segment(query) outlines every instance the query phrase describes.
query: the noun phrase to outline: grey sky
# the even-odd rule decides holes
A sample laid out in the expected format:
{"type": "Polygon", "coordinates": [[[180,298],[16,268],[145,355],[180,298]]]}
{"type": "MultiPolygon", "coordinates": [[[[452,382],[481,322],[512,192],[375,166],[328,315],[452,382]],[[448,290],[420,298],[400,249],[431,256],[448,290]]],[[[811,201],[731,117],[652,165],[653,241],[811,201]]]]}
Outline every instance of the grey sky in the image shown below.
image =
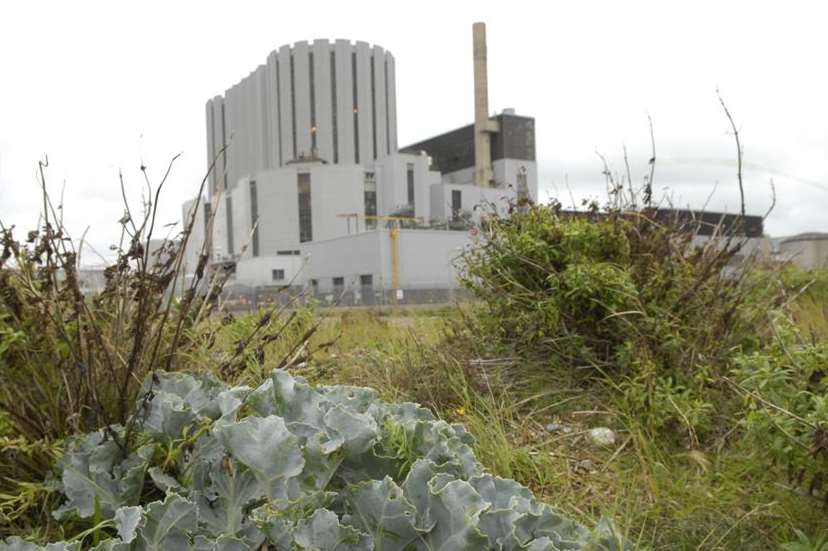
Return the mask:
{"type": "Polygon", "coordinates": [[[719,87],[743,132],[749,212],[763,213],[770,202],[769,178],[776,182],[778,202],[765,228],[773,235],[828,229],[828,90],[826,14],[821,2],[551,2],[503,1],[335,2],[307,2],[193,2],[20,2],[4,5],[0,23],[0,218],[27,231],[35,225],[39,202],[35,173],[37,159],[49,154],[49,186],[56,195],[65,181],[66,217],[75,236],[90,224],[90,239],[101,250],[113,241],[122,211],[117,175],[122,168],[132,197],[138,199],[143,185],[138,168],[143,161],[154,179],[160,178],[171,155],[181,152],[163,200],[162,221],[178,221],[181,202],[194,192],[206,166],[204,103],[264,62],[268,53],[282,44],[317,38],[346,38],[379,44],[393,52],[397,61],[399,140],[401,146],[472,121],[471,22],[482,19],[488,23],[490,98],[492,111],[509,107],[536,118],[541,197],[552,194],[569,203],[566,181],[575,197],[600,195],[604,187],[596,149],[608,157],[615,171],[623,170],[622,146],[628,146],[634,180],[640,183],[649,157],[648,113],[654,120],[657,147],[656,188],[668,187],[675,205],[700,207],[719,181],[709,207],[738,210],[734,145],[714,91],[719,87]]]}

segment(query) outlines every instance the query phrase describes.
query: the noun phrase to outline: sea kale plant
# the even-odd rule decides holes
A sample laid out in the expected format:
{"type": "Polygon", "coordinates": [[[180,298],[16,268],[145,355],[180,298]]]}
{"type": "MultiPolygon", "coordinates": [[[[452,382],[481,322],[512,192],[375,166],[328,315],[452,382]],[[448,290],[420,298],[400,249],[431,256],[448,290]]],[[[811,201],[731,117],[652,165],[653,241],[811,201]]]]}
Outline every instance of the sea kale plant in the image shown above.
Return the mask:
{"type": "MultiPolygon", "coordinates": [[[[266,354],[269,367],[287,367],[305,360],[309,339],[317,327],[296,298],[263,306],[237,330],[228,323],[232,319],[220,300],[227,273],[209,267],[210,241],[190,242],[193,228],[204,221],[202,211],[193,206],[180,231],[162,225],[158,208],[162,190],[173,164],[157,186],[151,184],[147,167],[141,166],[146,200],[139,209],[127,202],[127,182],[121,180],[125,208],[119,222],[120,234],[94,293],[95,274],[81,268],[91,251],[83,239],[74,240],[63,222],[63,204],[53,205],[46,183],[44,162],[40,164],[39,177],[44,205],[37,227],[20,238],[21,232],[0,223],[0,536],[30,533],[34,528],[49,533],[54,524],[48,515],[50,494],[41,483],[68,436],[104,429],[122,452],[133,447],[132,406],[141,394],[142,380],[157,369],[169,371],[215,369],[223,379],[234,380],[244,372],[260,378],[266,354]],[[198,255],[196,265],[187,265],[187,248],[198,255]],[[122,425],[120,433],[106,427],[122,425]]],[[[212,227],[215,211],[205,221],[212,227]]],[[[197,196],[204,191],[206,175],[197,196]]]]}
{"type": "Polygon", "coordinates": [[[624,547],[609,523],[603,521],[592,531],[562,516],[547,505],[537,502],[530,491],[516,482],[488,475],[472,453],[472,439],[462,426],[448,424],[414,403],[391,404],[380,401],[372,389],[340,386],[314,388],[283,370],[276,370],[256,389],[243,386],[229,388],[209,376],[158,372],[143,383],[148,399],[138,403],[136,446],[126,456],[109,434],[125,430],[117,426],[69,439],[54,484],[65,499],[52,515],[61,520],[86,519],[88,528],[66,541],[41,547],[14,537],[0,544],[0,551],[47,550],[287,550],[501,550],[620,549],[624,547]]]}

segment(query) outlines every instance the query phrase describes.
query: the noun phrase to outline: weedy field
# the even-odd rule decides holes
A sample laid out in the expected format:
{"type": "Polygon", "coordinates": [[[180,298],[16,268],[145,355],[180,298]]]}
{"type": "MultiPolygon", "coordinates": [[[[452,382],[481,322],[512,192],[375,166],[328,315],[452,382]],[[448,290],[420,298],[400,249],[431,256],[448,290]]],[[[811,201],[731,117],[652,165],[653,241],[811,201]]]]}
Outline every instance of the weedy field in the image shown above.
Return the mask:
{"type": "Polygon", "coordinates": [[[740,259],[740,239],[725,234],[699,247],[692,242],[694,227],[657,219],[651,210],[611,207],[577,216],[562,213],[559,205],[519,205],[508,219],[488,219],[462,260],[461,280],[475,300],[439,308],[321,309],[300,297],[241,316],[221,310],[221,289],[226,273],[209,273],[206,247],[193,279],[179,297],[167,292],[178,276],[190,228],[150,255],[155,209],[146,204],[141,217],[124,214],[120,246],[101,295],[83,296],[77,276],[78,255],[45,194],[43,226],[22,240],[3,228],[0,275],[0,550],[288,549],[359,550],[755,549],[828,550],[828,334],[826,273],[758,265],[753,258],[740,259]]]}
{"type": "MultiPolygon", "coordinates": [[[[651,435],[607,385],[586,384],[581,377],[533,360],[477,356],[474,349],[458,345],[457,327],[472,305],[425,312],[401,312],[369,310],[326,312],[323,328],[314,338],[315,343],[335,339],[335,344],[316,354],[301,373],[314,382],[374,386],[388,401],[412,400],[424,404],[442,418],[464,424],[475,438],[475,454],[492,473],[524,483],[540,498],[587,525],[594,525],[602,516],[612,518],[632,542],[644,549],[779,549],[824,549],[827,525],[825,503],[817,496],[808,496],[789,479],[787,466],[768,461],[767,450],[736,435],[736,423],[710,447],[692,446],[674,434],[651,435]],[[615,434],[614,445],[594,443],[589,437],[590,428],[609,427],[615,434]]],[[[811,296],[795,307],[810,320],[826,320],[816,297],[811,296]]]]}

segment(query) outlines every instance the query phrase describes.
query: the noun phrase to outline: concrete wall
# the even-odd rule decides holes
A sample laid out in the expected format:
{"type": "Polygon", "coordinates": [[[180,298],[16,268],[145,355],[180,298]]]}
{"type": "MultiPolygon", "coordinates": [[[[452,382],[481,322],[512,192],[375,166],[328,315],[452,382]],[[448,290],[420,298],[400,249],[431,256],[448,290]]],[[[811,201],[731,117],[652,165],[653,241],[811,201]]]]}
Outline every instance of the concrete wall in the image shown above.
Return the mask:
{"type": "Polygon", "coordinates": [[[213,214],[213,231],[211,247],[211,261],[215,262],[222,261],[229,259],[227,223],[226,201],[227,191],[221,191],[212,197],[210,201],[213,214]]]}
{"type": "MultiPolygon", "coordinates": [[[[231,184],[260,171],[283,167],[291,160],[316,155],[330,164],[351,164],[357,162],[369,167],[376,160],[396,152],[397,139],[394,59],[381,47],[362,42],[315,40],[312,44],[304,41],[280,48],[269,55],[266,62],[224,93],[207,102],[206,112],[208,164],[212,162],[222,147],[228,146],[226,180],[231,184]],[[353,74],[356,74],[356,102],[354,96],[353,74]],[[355,118],[359,132],[353,131],[355,118]],[[357,146],[360,157],[356,161],[357,146]]],[[[224,161],[220,171],[210,179],[210,194],[223,187],[224,161]]]]}
{"type": "MultiPolygon", "coordinates": [[[[184,252],[184,264],[182,268],[182,273],[188,275],[193,274],[197,266],[206,234],[206,226],[204,201],[201,200],[195,213],[195,218],[190,236],[184,252]]],[[[184,203],[182,207],[182,229],[183,231],[191,218],[197,200],[193,199],[184,203]]]]}
{"type": "MultiPolygon", "coordinates": [[[[468,232],[431,230],[401,230],[399,236],[400,258],[400,286],[405,289],[438,288],[458,288],[455,264],[463,249],[472,242],[468,232]]],[[[388,233],[384,232],[384,241],[388,243],[388,233]]]]}
{"type": "Polygon", "coordinates": [[[224,99],[221,95],[207,101],[206,107],[207,153],[207,168],[210,172],[208,178],[208,197],[226,187],[227,158],[223,151],[228,141],[226,135],[224,111],[224,99]],[[215,164],[211,171],[211,166],[215,164]]]}
{"type": "MultiPolygon", "coordinates": [[[[337,215],[364,212],[364,170],[359,165],[324,165],[320,163],[296,163],[283,168],[262,171],[255,174],[255,178],[243,177],[227,192],[232,199],[232,219],[233,255],[243,259],[253,258],[252,233],[254,224],[249,181],[254,180],[256,184],[258,215],[259,257],[276,255],[278,251],[299,249],[298,174],[305,172],[310,173],[312,234],[314,240],[330,239],[364,230],[364,220],[359,220],[359,225],[354,221],[337,215]]],[[[224,207],[217,212],[216,229],[215,237],[216,247],[219,251],[227,252],[228,219],[226,213],[226,202],[222,200],[224,207]]]]}
{"type": "Polygon", "coordinates": [[[493,207],[499,216],[506,216],[509,202],[514,200],[516,193],[512,189],[483,188],[469,184],[455,184],[440,183],[431,185],[431,215],[435,222],[451,220],[453,215],[452,208],[452,193],[455,189],[461,192],[461,209],[471,214],[471,221],[479,222],[482,215],[491,213],[493,207]]]}
{"type": "Polygon", "coordinates": [[[324,293],[333,292],[332,278],[337,277],[344,277],[346,288],[353,288],[359,284],[359,275],[372,273],[375,287],[383,288],[383,282],[389,281],[390,273],[383,260],[388,255],[381,250],[381,230],[302,244],[301,250],[306,262],[303,274],[306,285],[312,280],[318,281],[318,291],[324,293]]]}
{"type": "MultiPolygon", "coordinates": [[[[755,256],[762,260],[771,260],[773,252],[771,240],[764,235],[759,237],[735,237],[733,245],[737,242],[741,242],[742,246],[736,258],[744,259],[751,256],[755,256]]],[[[704,235],[693,235],[693,244],[700,247],[709,242],[712,237],[704,235]]]]}
{"type": "Polygon", "coordinates": [[[378,214],[389,215],[405,208],[408,204],[407,175],[408,165],[412,163],[414,170],[414,216],[420,218],[426,223],[432,218],[430,189],[432,184],[440,181],[440,174],[430,170],[427,157],[422,155],[396,153],[377,162],[378,202],[378,214]]]}
{"type": "Polygon", "coordinates": [[[803,269],[811,269],[828,267],[828,236],[816,239],[788,240],[780,242],[779,251],[779,255],[782,260],[790,262],[796,266],[803,269]]]}
{"type": "Polygon", "coordinates": [[[342,214],[358,213],[364,214],[364,171],[358,166],[325,166],[319,167],[311,172],[311,192],[313,231],[313,240],[323,240],[347,235],[349,231],[356,233],[357,229],[355,222],[338,216],[342,214]]]}
{"type": "Polygon", "coordinates": [[[514,159],[501,159],[493,163],[493,168],[495,180],[498,184],[498,187],[508,188],[512,189],[517,193],[517,185],[519,180],[519,176],[525,169],[526,177],[527,189],[530,199],[536,202],[538,198],[538,178],[537,163],[534,161],[529,161],[514,159]]]}
{"type": "Polygon", "coordinates": [[[240,261],[236,264],[236,273],[227,284],[237,284],[254,287],[279,286],[295,286],[302,285],[304,260],[302,256],[279,255],[266,257],[251,258],[240,261]],[[284,270],[284,279],[273,279],[273,271],[278,269],[284,270]]]}
{"type": "MultiPolygon", "coordinates": [[[[537,162],[515,159],[501,159],[493,162],[493,172],[497,188],[507,188],[517,191],[518,178],[524,168],[526,170],[527,190],[531,199],[537,202],[538,190],[538,181],[537,162]]],[[[442,182],[452,184],[473,184],[474,167],[469,167],[456,171],[442,174],[442,182]]]]}
{"type": "MultiPolygon", "coordinates": [[[[332,278],[344,277],[346,291],[359,287],[360,275],[372,274],[374,288],[380,290],[391,290],[391,238],[388,230],[380,230],[303,244],[302,251],[306,263],[302,273],[306,284],[311,280],[316,280],[321,293],[333,292],[332,278]]],[[[400,289],[456,289],[459,285],[456,278],[455,262],[464,248],[472,242],[468,232],[430,230],[400,230],[398,236],[400,289]]]]}

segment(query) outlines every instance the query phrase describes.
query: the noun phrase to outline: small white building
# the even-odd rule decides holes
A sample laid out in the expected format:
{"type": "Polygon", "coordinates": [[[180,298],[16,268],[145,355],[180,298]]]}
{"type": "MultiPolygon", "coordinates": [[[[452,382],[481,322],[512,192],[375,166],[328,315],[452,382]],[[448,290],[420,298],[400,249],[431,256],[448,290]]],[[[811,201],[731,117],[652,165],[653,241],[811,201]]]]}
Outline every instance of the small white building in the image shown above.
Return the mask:
{"type": "Polygon", "coordinates": [[[782,239],[779,244],[778,258],[783,261],[789,262],[798,267],[807,270],[828,267],[828,233],[810,232],[796,235],[782,239]]]}

